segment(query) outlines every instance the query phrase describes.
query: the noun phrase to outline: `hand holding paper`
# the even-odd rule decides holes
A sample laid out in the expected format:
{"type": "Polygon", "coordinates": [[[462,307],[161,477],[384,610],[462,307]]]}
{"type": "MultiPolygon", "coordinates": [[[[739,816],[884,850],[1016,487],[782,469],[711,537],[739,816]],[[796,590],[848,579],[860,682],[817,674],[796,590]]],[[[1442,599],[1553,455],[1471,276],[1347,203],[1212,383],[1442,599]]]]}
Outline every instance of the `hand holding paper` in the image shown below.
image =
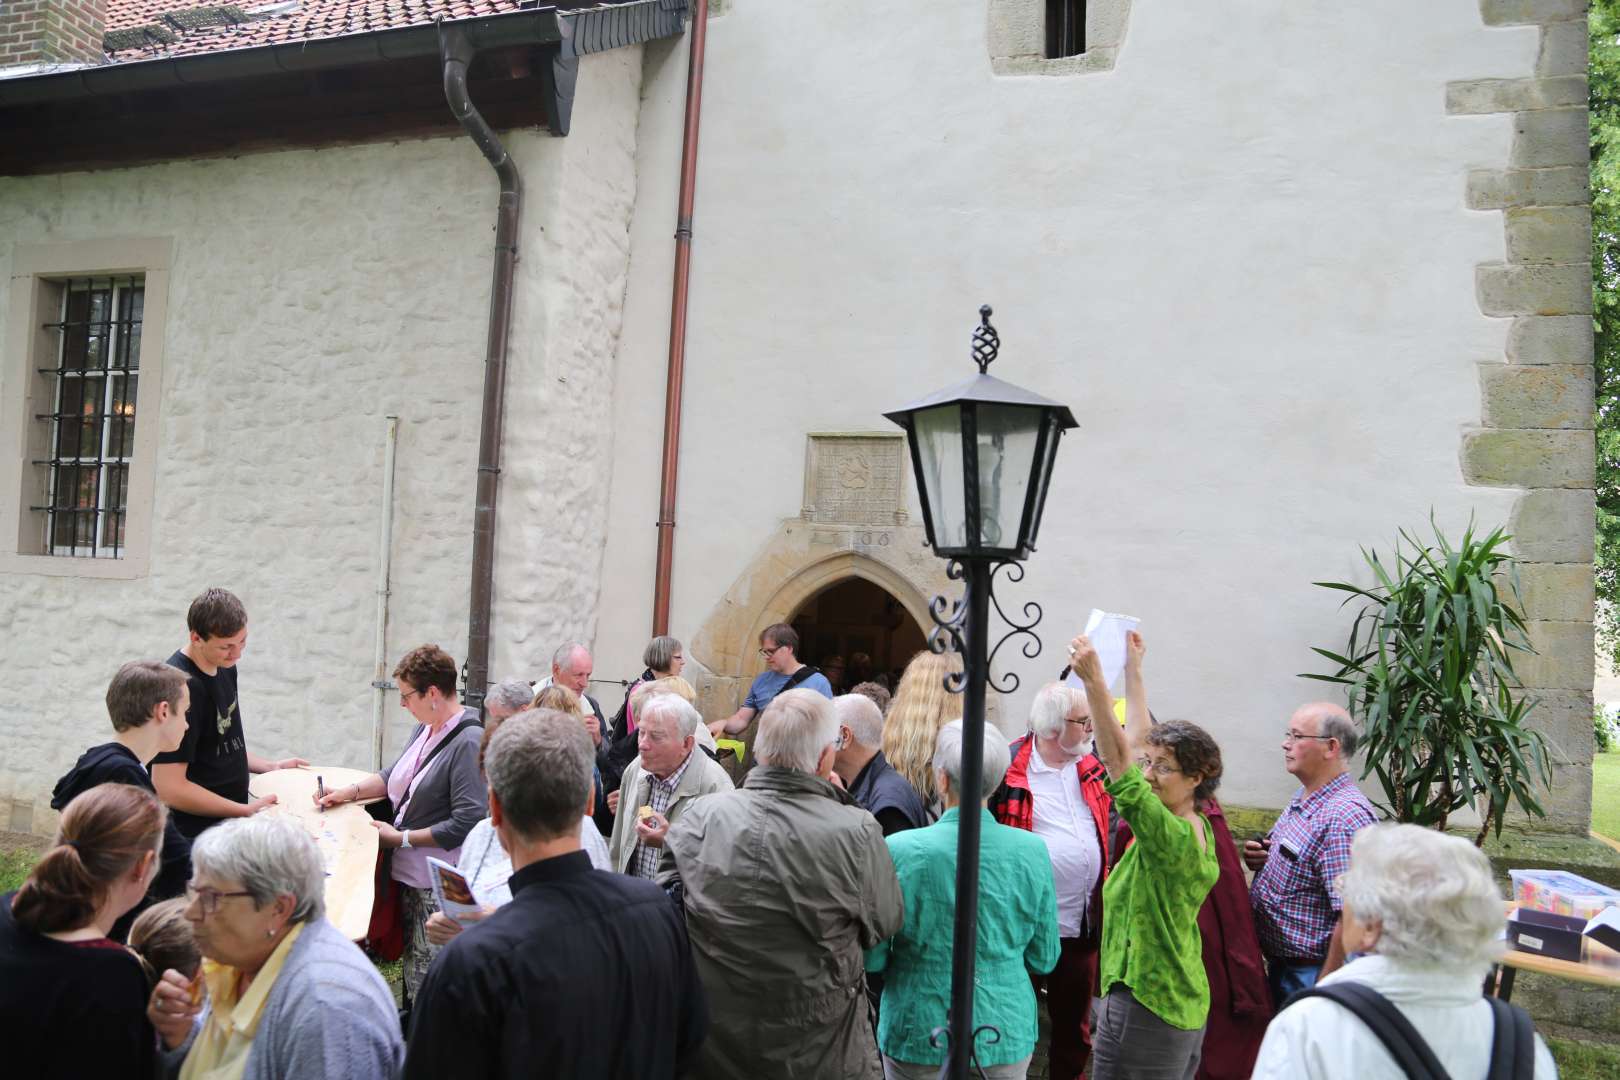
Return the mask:
{"type": "MultiPolygon", "coordinates": [[[[1098,609],[1092,609],[1083,633],[1090,641],[1098,656],[1106,684],[1112,689],[1125,669],[1128,652],[1134,649],[1134,656],[1138,663],[1146,650],[1138,635],[1133,642],[1128,642],[1127,636],[1136,630],[1140,623],[1138,618],[1121,614],[1108,613],[1098,609]]],[[[1071,671],[1063,681],[1078,688],[1083,684],[1071,671]]]]}

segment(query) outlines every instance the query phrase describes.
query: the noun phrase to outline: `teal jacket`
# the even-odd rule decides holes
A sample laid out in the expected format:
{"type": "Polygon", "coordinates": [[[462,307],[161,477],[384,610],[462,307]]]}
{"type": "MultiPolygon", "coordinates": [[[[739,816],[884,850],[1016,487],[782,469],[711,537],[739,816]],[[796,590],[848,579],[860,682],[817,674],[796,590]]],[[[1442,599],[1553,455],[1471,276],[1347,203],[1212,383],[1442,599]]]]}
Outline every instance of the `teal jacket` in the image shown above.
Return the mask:
{"type": "MultiPolygon", "coordinates": [[[[991,1044],[982,1036],[977,1047],[979,1063],[985,1066],[1013,1064],[1032,1054],[1038,1035],[1037,1003],[1028,973],[1048,974],[1058,962],[1059,948],[1054,881],[1047,846],[1036,835],[996,823],[987,810],[981,810],[980,888],[973,1027],[989,1024],[1001,1030],[1001,1041],[991,1044]]],[[[866,951],[866,970],[885,973],[877,1041],[882,1052],[901,1063],[942,1064],[946,1050],[929,1045],[930,1032],[946,1023],[950,994],[959,808],[951,808],[932,826],[893,834],[886,839],[903,894],[905,923],[896,935],[866,951]]]]}

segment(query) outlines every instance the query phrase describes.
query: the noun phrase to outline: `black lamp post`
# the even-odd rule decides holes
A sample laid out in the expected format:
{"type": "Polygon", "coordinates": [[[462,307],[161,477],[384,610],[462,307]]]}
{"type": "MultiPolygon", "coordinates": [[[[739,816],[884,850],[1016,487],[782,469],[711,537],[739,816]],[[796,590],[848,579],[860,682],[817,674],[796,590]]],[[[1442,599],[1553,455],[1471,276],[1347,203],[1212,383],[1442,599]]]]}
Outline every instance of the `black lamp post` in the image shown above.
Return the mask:
{"type": "MultiPolygon", "coordinates": [[[[960,816],[948,1050],[941,1078],[966,1080],[975,1056],[975,1036],[986,1029],[993,1044],[1001,1035],[992,1027],[975,1030],[972,1017],[980,850],[980,815],[974,811],[981,782],[985,701],[992,656],[1008,639],[1027,634],[1024,656],[1037,656],[1040,645],[1032,630],[1041,617],[1038,604],[1026,603],[1023,623],[1007,617],[993,595],[993,576],[1007,566],[1010,580],[1022,579],[1021,563],[1034,549],[1057,446],[1064,431],[1078,426],[1069,408],[986,374],[999,351],[999,337],[990,323],[991,307],[982,306],[971,352],[979,375],[884,415],[907,432],[928,541],[938,556],[948,559],[947,576],[965,581],[962,600],[935,597],[930,609],[937,628],[928,637],[931,650],[943,653],[949,646],[964,655],[964,671],[946,678],[947,690],[964,695],[961,777],[964,807],[960,816]],[[987,647],[991,604],[1013,629],[991,649],[987,647]]],[[[998,692],[1015,691],[1018,679],[1010,673],[998,692]]]]}

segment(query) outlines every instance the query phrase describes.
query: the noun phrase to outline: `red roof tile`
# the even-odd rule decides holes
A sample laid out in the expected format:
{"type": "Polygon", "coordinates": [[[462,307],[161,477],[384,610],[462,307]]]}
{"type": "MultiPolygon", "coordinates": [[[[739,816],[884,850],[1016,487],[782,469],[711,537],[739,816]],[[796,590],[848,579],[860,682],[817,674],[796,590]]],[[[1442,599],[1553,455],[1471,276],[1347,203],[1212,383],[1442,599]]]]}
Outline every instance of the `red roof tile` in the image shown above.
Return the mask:
{"type": "Polygon", "coordinates": [[[155,41],[107,53],[110,63],[175,56],[193,55],[271,44],[287,43],[431,23],[438,18],[457,19],[504,13],[541,6],[533,0],[300,0],[296,9],[282,14],[253,15],[253,9],[271,6],[276,0],[237,0],[237,5],[250,19],[245,23],[180,30],[162,20],[164,14],[193,10],[199,6],[198,0],[108,0],[105,26],[107,33],[156,25],[175,38],[169,43],[155,41]]]}

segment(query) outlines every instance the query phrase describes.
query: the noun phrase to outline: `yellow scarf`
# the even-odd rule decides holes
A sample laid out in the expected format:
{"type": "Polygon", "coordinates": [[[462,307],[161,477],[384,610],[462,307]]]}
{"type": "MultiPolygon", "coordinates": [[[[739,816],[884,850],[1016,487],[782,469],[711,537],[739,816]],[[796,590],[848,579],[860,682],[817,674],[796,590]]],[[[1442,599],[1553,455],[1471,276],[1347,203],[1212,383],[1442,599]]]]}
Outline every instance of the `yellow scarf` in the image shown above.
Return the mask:
{"type": "Polygon", "coordinates": [[[246,992],[239,997],[240,973],[236,968],[209,960],[204,960],[202,971],[211,1005],[208,1017],[185,1060],[179,1080],[242,1080],[256,1029],[271,990],[304,924],[300,922],[278,945],[253,979],[246,992]]]}

